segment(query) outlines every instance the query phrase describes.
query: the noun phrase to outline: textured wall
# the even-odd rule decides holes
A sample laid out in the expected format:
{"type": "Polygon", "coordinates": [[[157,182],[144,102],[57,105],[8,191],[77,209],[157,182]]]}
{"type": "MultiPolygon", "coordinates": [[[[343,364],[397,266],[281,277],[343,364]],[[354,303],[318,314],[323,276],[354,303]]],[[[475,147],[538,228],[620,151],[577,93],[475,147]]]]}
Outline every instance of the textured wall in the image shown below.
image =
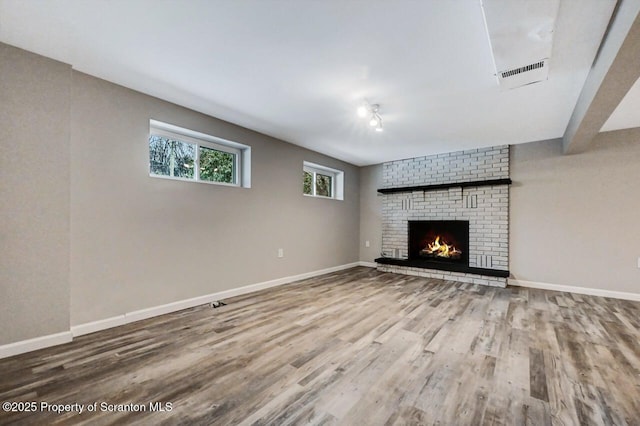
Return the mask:
{"type": "Polygon", "coordinates": [[[640,269],[637,262],[640,255],[640,198],[640,128],[599,134],[588,151],[574,155],[563,155],[561,139],[512,146],[511,172],[514,183],[511,189],[510,254],[511,272],[514,278],[521,280],[640,294],[640,269]]]}
{"type": "Polygon", "coordinates": [[[1,187],[0,325],[0,345],[70,330],[68,326],[99,320],[147,308],[243,286],[358,261],[359,205],[359,168],[346,163],[75,71],[68,65],[0,43],[0,132],[2,147],[0,159],[1,187]],[[152,118],[252,146],[252,185],[250,189],[152,178],[148,174],[148,119],[152,118]],[[345,171],[345,201],[305,197],[302,193],[302,169],[305,160],[345,171]],[[277,258],[277,248],[284,248],[284,258],[277,258]]]}
{"type": "Polygon", "coordinates": [[[71,67],[67,65],[0,43],[0,183],[0,239],[1,243],[0,274],[0,345],[65,331],[69,330],[69,125],[71,67]]]}
{"type": "Polygon", "coordinates": [[[360,260],[373,263],[375,259],[381,256],[382,248],[382,237],[381,233],[382,223],[382,204],[384,196],[377,193],[377,189],[382,187],[382,165],[375,165],[360,168],[360,260]],[[369,241],[369,247],[366,247],[366,241],[369,241]]]}
{"type": "Polygon", "coordinates": [[[87,75],[73,71],[71,166],[71,322],[75,325],[119,315],[132,311],[275,279],[358,261],[359,205],[359,171],[357,167],[87,75]],[[252,146],[252,188],[241,188],[152,178],[148,176],[148,135],[150,118],[252,146]],[[302,167],[305,160],[345,171],[345,201],[305,197],[302,193],[302,167]],[[277,258],[277,248],[284,248],[284,258],[277,258]]]}
{"type": "Polygon", "coordinates": [[[505,178],[509,176],[509,165],[508,146],[493,147],[476,149],[394,161],[383,164],[383,187],[391,187],[422,185],[505,178]]]}

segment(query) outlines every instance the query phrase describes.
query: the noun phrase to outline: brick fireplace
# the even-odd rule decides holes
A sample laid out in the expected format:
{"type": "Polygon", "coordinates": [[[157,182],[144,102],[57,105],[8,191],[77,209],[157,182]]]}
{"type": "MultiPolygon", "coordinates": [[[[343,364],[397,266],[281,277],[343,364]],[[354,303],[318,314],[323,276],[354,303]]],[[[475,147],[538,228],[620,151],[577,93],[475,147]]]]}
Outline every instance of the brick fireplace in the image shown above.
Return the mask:
{"type": "MultiPolygon", "coordinates": [[[[479,284],[504,287],[508,275],[509,233],[509,146],[499,146],[395,161],[383,164],[383,188],[378,189],[383,199],[383,211],[382,258],[378,259],[378,270],[479,284]],[[461,247],[450,259],[431,254],[426,239],[435,239],[435,235],[425,236],[421,242],[410,242],[409,231],[418,224],[431,223],[452,223],[456,221],[468,224],[468,239],[462,252],[461,247]]],[[[453,236],[442,234],[437,244],[447,243],[453,236]]]]}

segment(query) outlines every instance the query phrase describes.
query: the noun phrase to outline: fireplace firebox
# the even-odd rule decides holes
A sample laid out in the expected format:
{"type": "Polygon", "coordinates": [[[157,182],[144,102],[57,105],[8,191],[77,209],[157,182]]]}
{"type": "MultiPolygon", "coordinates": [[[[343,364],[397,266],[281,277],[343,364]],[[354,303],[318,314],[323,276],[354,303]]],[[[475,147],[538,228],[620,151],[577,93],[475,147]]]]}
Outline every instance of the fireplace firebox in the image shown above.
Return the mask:
{"type": "Polygon", "coordinates": [[[431,262],[457,264],[467,266],[469,265],[469,221],[453,220],[439,220],[437,221],[425,220],[419,221],[408,221],[409,236],[408,240],[409,244],[409,260],[420,260],[431,262]]]}

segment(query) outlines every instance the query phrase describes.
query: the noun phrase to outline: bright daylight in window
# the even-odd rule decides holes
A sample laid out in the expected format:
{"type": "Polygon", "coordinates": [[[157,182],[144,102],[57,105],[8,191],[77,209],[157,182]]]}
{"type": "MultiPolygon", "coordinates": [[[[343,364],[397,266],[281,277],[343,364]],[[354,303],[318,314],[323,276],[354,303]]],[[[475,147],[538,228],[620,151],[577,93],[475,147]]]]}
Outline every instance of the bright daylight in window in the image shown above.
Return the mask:
{"type": "Polygon", "coordinates": [[[150,176],[155,177],[249,187],[250,153],[250,147],[243,145],[175,126],[151,120],[149,142],[149,170],[150,176]]]}
{"type": "Polygon", "coordinates": [[[343,200],[344,172],[324,166],[304,161],[303,166],[303,194],[311,196],[343,200]]]}

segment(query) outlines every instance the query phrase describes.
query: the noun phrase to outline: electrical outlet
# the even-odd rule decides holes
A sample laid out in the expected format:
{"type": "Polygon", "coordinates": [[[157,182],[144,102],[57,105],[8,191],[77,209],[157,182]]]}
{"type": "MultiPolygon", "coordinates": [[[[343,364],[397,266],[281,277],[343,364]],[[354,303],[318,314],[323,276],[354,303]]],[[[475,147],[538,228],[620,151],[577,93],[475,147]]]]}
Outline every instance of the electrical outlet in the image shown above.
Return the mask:
{"type": "Polygon", "coordinates": [[[284,252],[282,248],[279,248],[278,251],[278,255],[277,253],[278,258],[283,258],[284,256],[284,252]]]}
{"type": "Polygon", "coordinates": [[[370,247],[370,241],[368,240],[366,241],[365,242],[365,247],[370,247]]]}

